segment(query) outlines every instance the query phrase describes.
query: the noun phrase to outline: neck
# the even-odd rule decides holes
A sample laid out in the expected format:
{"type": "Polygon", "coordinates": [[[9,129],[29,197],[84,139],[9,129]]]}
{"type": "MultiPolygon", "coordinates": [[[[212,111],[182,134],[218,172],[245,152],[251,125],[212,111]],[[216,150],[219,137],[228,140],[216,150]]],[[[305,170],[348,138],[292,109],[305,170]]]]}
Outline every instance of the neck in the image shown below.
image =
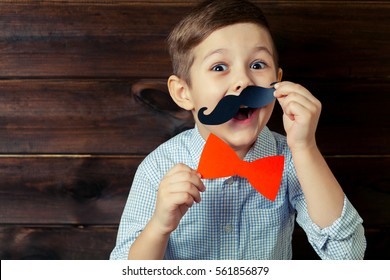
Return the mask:
{"type": "Polygon", "coordinates": [[[232,148],[240,159],[242,160],[244,159],[246,155],[249,151],[251,147],[251,146],[247,147],[232,147],[232,148]]]}

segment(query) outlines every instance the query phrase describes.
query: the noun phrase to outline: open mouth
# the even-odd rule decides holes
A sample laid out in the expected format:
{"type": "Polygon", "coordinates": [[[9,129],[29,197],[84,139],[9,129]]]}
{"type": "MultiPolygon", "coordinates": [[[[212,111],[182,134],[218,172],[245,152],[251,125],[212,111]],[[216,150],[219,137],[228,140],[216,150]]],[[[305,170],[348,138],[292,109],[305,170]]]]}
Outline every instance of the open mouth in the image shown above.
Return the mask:
{"type": "Polygon", "coordinates": [[[252,116],[253,112],[257,109],[246,107],[248,106],[242,106],[237,113],[233,118],[240,121],[248,119],[252,116]]]}

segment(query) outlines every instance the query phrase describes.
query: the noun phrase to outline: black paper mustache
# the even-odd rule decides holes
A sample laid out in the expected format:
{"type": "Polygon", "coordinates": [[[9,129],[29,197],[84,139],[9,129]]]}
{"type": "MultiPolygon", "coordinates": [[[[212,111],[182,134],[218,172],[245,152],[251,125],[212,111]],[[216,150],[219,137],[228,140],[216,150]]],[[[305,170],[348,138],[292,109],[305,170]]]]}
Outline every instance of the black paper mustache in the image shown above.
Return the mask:
{"type": "Polygon", "coordinates": [[[246,106],[253,109],[262,107],[267,105],[272,102],[275,98],[273,94],[275,90],[274,88],[265,88],[257,86],[248,86],[243,90],[239,96],[233,95],[227,95],[220,100],[214,109],[210,114],[206,115],[204,113],[208,108],[203,106],[198,112],[198,118],[201,123],[208,125],[218,125],[226,122],[233,118],[238,112],[241,106],[246,106]]]}

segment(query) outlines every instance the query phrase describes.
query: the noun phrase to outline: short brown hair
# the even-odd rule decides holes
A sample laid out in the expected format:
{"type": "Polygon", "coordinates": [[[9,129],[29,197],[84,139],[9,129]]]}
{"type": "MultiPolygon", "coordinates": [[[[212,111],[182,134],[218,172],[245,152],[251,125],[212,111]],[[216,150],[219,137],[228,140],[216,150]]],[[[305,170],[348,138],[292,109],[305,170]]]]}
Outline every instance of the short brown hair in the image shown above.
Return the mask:
{"type": "MultiPolygon", "coordinates": [[[[190,76],[189,71],[194,59],[192,52],[193,48],[200,44],[204,39],[214,31],[220,28],[237,23],[255,23],[264,28],[271,34],[268,23],[260,8],[248,1],[238,0],[208,0],[201,3],[196,7],[174,27],[167,39],[169,52],[171,57],[173,73],[184,80],[190,85],[190,76]]],[[[278,58],[275,46],[273,46],[274,57],[275,63],[278,69],[278,58]]]]}

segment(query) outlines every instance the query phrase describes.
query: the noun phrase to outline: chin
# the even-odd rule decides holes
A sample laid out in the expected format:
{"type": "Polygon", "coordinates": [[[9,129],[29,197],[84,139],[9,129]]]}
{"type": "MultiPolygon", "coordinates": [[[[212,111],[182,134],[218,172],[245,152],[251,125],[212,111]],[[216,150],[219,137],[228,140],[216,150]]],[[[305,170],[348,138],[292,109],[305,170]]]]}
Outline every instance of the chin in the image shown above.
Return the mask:
{"type": "Polygon", "coordinates": [[[256,140],[258,135],[257,130],[256,128],[251,128],[247,127],[246,129],[229,126],[228,125],[223,129],[219,130],[214,133],[216,135],[227,143],[232,148],[235,150],[249,150],[256,140]]]}
{"type": "Polygon", "coordinates": [[[260,131],[254,130],[250,130],[252,131],[236,131],[227,136],[228,139],[226,139],[229,144],[234,148],[235,147],[239,148],[240,147],[250,147],[253,145],[257,138],[260,131]]]}

